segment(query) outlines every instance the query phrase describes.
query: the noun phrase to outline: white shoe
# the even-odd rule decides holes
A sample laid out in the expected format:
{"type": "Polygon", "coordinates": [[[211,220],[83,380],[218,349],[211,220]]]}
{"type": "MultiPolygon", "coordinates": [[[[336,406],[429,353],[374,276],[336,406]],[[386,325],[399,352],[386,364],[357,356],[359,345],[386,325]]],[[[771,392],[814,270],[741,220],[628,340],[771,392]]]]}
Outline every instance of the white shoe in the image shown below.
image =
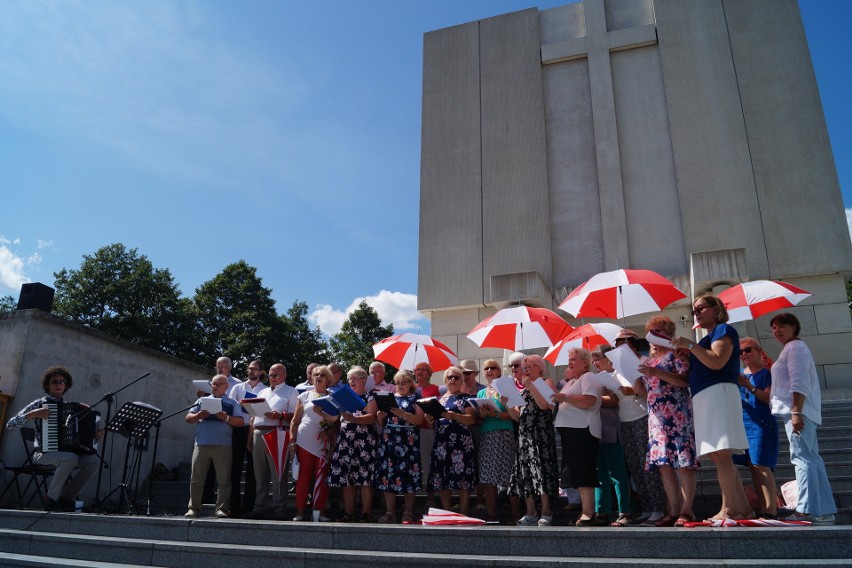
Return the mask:
{"type": "Polygon", "coordinates": [[[812,524],[816,526],[820,526],[835,525],[835,514],[828,514],[824,515],[813,516],[812,524]]]}
{"type": "Polygon", "coordinates": [[[518,526],[537,526],[539,519],[537,515],[529,516],[525,515],[515,523],[518,526]]]}
{"type": "Polygon", "coordinates": [[[542,515],[538,521],[538,526],[551,526],[552,524],[552,519],[553,519],[552,515],[548,516],[542,515]]]}
{"type": "Polygon", "coordinates": [[[195,511],[190,509],[190,510],[187,511],[184,516],[187,518],[196,518],[198,517],[198,513],[195,511]]]}

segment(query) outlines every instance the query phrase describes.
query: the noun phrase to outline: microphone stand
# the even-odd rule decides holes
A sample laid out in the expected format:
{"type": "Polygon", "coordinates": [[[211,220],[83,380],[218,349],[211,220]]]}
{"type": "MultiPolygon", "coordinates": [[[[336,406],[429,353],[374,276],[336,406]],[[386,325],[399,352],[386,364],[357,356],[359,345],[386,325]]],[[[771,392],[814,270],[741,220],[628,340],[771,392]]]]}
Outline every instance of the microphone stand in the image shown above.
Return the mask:
{"type": "MultiPolygon", "coordinates": [[[[101,399],[89,408],[93,408],[99,405],[103,402],[107,402],[107,411],[105,425],[110,423],[112,405],[115,395],[125,389],[151,374],[149,371],[128,383],[115,391],[109,392],[103,395],[101,399]]],[[[104,460],[108,431],[105,427],[103,430],[103,436],[100,441],[101,447],[101,452],[100,457],[101,467],[99,467],[94,503],[101,504],[100,491],[103,471],[105,464],[104,460]]]]}
{"type": "Polygon", "coordinates": [[[145,500],[141,502],[145,504],[146,516],[152,516],[151,509],[152,502],[157,505],[162,509],[164,516],[169,516],[169,512],[166,507],[154,499],[153,494],[154,471],[156,466],[157,450],[161,424],[163,421],[185,412],[192,408],[196,404],[194,403],[180,410],[161,418],[154,422],[154,426],[156,430],[152,455],[151,466],[148,483],[148,494],[145,500]]]}

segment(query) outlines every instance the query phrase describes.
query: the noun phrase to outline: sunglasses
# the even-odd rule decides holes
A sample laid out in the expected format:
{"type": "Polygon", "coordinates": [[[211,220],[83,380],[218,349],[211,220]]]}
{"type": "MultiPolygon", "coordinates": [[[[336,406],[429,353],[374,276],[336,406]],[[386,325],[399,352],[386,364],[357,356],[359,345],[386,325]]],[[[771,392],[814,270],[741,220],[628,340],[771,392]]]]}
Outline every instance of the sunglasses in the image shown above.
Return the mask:
{"type": "Polygon", "coordinates": [[[52,385],[65,385],[67,381],[63,380],[53,380],[49,382],[52,385]]]}
{"type": "Polygon", "coordinates": [[[484,368],[485,371],[498,370],[499,370],[499,367],[493,366],[489,366],[484,368]]]}
{"type": "Polygon", "coordinates": [[[477,373],[477,371],[465,371],[462,373],[466,376],[472,375],[477,373]]]}
{"type": "Polygon", "coordinates": [[[513,364],[509,364],[510,368],[514,369],[520,367],[521,367],[521,363],[515,363],[513,364]]]}
{"type": "Polygon", "coordinates": [[[692,311],[693,315],[697,316],[701,314],[705,309],[711,308],[711,306],[707,305],[703,306],[697,307],[692,311]]]}
{"type": "Polygon", "coordinates": [[[447,377],[448,382],[449,381],[460,380],[463,378],[460,376],[455,375],[451,375],[447,377]]]}
{"type": "Polygon", "coordinates": [[[741,354],[747,354],[752,352],[753,348],[754,347],[745,347],[741,349],[741,354]]]}

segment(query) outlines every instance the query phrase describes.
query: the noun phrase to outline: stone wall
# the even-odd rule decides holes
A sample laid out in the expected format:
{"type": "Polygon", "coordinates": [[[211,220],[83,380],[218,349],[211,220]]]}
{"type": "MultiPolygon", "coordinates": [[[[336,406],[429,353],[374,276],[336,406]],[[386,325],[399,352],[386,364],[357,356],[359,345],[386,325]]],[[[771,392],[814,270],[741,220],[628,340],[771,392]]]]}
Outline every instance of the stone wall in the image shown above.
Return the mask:
{"type": "MultiPolygon", "coordinates": [[[[66,400],[95,404],[107,393],[114,392],[147,372],[149,376],[116,394],[112,409],[113,415],[124,402],[142,401],[163,410],[163,416],[176,412],[194,402],[196,393],[190,381],[210,378],[213,373],[195,365],[71,323],[38,310],[23,310],[0,316],[0,391],[12,396],[6,416],[6,421],[33,400],[42,396],[41,377],[46,368],[55,365],[67,366],[75,382],[66,400]]],[[[185,423],[182,413],[162,422],[156,459],[172,469],[181,461],[190,461],[193,445],[194,427],[185,423]]],[[[104,471],[101,487],[101,496],[121,482],[126,439],[111,432],[108,436],[106,457],[111,467],[104,471]]],[[[18,431],[6,431],[4,423],[0,444],[0,458],[6,465],[17,465],[25,459],[18,431]]],[[[140,479],[145,479],[152,464],[153,429],[148,451],[143,452],[140,479]]],[[[106,402],[96,406],[105,420],[107,410],[106,402]]],[[[95,481],[87,486],[88,498],[94,493],[95,481]]]]}

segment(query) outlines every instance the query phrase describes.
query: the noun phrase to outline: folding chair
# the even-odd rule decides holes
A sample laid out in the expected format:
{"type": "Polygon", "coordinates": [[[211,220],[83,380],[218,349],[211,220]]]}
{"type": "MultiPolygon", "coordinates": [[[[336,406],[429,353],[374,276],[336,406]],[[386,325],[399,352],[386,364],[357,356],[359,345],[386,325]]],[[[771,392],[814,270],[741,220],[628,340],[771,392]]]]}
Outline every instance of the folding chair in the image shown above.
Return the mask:
{"type": "Polygon", "coordinates": [[[5,469],[14,475],[0,496],[0,502],[14,486],[15,507],[19,509],[26,508],[37,495],[43,507],[44,505],[44,496],[47,492],[48,486],[47,481],[54,471],[56,466],[48,465],[39,465],[34,462],[34,449],[35,429],[27,427],[20,428],[22,441],[25,450],[26,458],[23,464],[16,467],[9,467],[5,469]],[[29,478],[22,491],[20,481],[21,476],[29,478]],[[36,491],[28,495],[33,484],[36,491]]]}

